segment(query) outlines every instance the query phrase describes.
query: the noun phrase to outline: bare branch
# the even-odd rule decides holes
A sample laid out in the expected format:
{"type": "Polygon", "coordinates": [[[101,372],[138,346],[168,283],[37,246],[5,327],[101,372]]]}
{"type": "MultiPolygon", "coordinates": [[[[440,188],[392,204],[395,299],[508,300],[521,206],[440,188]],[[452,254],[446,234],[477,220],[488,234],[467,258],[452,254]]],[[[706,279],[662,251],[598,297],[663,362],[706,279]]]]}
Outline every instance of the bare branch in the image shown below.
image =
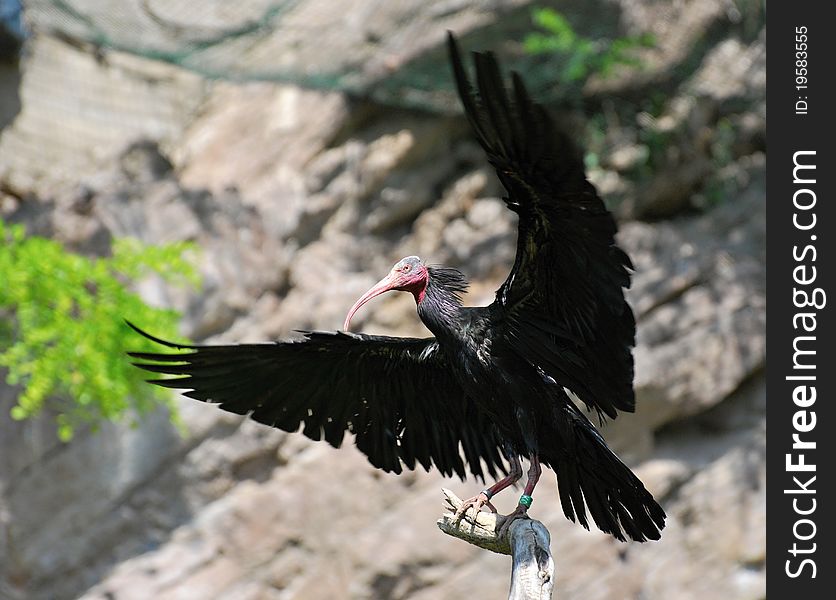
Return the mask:
{"type": "Polygon", "coordinates": [[[445,499],[445,509],[449,511],[442,516],[437,522],[438,527],[445,533],[463,540],[473,545],[498,553],[513,556],[513,562],[509,600],[546,600],[551,598],[554,581],[554,565],[549,548],[550,536],[547,529],[541,522],[526,518],[517,520],[511,524],[506,535],[500,537],[497,532],[506,517],[491,513],[467,511],[459,523],[455,523],[455,513],[463,502],[449,489],[442,489],[445,499]]]}
{"type": "Polygon", "coordinates": [[[509,533],[512,543],[513,564],[509,600],[551,600],[554,583],[554,563],[549,549],[550,537],[548,530],[540,521],[527,519],[514,521],[510,526],[509,533]]]}

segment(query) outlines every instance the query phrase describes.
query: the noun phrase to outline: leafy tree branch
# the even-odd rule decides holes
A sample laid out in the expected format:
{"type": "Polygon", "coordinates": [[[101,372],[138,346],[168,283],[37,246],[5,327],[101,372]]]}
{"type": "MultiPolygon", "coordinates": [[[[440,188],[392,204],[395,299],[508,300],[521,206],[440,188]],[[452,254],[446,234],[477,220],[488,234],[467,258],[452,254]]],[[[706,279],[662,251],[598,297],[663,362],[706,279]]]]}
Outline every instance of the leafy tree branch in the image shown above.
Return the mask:
{"type": "Polygon", "coordinates": [[[179,315],[175,311],[148,306],[130,287],[131,282],[154,273],[171,282],[198,285],[198,273],[186,257],[193,245],[181,242],[160,246],[147,246],[134,239],[115,239],[110,257],[92,258],[69,252],[59,242],[36,236],[27,236],[22,225],[7,225],[0,219],[0,367],[6,368],[6,383],[21,387],[17,402],[10,412],[13,419],[23,419],[38,415],[47,407],[57,413],[58,437],[67,441],[81,423],[96,424],[103,420],[117,420],[129,414],[135,417],[161,405],[167,406],[176,417],[169,395],[160,390],[152,393],[124,355],[127,349],[143,349],[144,341],[129,330],[123,319],[128,317],[142,323],[153,324],[155,330],[167,335],[175,333],[179,315]]]}

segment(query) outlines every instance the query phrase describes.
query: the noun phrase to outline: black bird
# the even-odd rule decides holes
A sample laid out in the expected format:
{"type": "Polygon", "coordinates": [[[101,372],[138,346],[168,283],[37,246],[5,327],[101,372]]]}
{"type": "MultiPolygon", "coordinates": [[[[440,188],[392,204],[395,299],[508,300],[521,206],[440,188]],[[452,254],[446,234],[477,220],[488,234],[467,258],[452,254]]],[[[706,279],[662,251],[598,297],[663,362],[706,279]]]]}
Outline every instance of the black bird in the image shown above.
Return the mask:
{"type": "Polygon", "coordinates": [[[374,466],[394,473],[417,467],[436,468],[445,475],[506,476],[467,502],[463,508],[491,506],[491,497],[521,478],[520,456],[531,460],[527,483],[512,518],[526,514],[543,464],[555,470],[565,517],[588,528],[587,507],[596,526],[620,540],[659,539],[666,514],[630,469],[619,460],[587,417],[568,395],[567,389],[601,419],[634,410],[633,373],[634,317],[622,291],[630,285],[631,259],[615,244],[616,223],[585,176],[582,155],[569,136],[528,94],[519,75],[514,73],[510,92],[505,89],[497,62],[491,53],[474,53],[477,91],[471,87],[452,34],[449,49],[456,84],[467,118],[508,194],[504,203],[519,216],[517,254],[512,270],[488,307],[462,307],[461,295],[468,288],[464,276],[455,269],[427,266],[415,255],[402,259],[349,310],[342,332],[306,331],[300,341],[220,346],[195,346],[170,343],[133,328],[151,340],[186,353],[130,353],[144,370],[181,377],[149,381],[165,387],[189,390],[183,394],[281,429],[340,446],[347,431],[374,466]],[[419,317],[435,337],[416,339],[348,333],[351,317],[369,300],[392,289],[413,293],[419,317]]]}

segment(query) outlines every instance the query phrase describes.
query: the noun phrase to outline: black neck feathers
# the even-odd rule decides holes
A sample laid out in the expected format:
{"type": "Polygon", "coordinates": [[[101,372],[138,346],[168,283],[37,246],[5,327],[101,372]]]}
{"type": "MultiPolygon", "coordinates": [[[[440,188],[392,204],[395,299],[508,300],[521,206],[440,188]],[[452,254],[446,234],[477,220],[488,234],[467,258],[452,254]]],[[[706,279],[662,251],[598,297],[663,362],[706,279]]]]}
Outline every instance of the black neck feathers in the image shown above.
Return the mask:
{"type": "Polygon", "coordinates": [[[424,324],[434,333],[437,338],[444,338],[455,336],[460,328],[460,316],[462,305],[461,295],[468,290],[468,282],[462,273],[456,269],[444,267],[427,267],[428,275],[427,285],[423,299],[418,303],[418,314],[424,324]]]}

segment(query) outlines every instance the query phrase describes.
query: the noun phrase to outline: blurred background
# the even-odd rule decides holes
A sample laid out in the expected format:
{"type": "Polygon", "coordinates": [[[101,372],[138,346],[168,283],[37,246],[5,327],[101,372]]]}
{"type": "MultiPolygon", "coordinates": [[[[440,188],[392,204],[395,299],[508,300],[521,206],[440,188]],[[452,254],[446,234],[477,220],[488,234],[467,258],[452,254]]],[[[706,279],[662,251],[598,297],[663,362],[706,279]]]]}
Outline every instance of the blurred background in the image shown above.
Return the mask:
{"type": "MultiPolygon", "coordinates": [[[[765,598],[765,299],[765,8],[755,0],[432,1],[414,0],[279,1],[49,0],[0,0],[0,425],[0,599],[339,599],[506,598],[511,561],[440,534],[433,522],[442,514],[442,485],[467,498],[482,486],[419,471],[397,476],[376,472],[349,442],[339,451],[178,397],[149,397],[121,352],[142,346],[121,323],[126,316],[156,334],[214,342],[269,341],[301,328],[338,329],[350,305],[402,255],[460,268],[473,282],[467,303],[488,304],[514,261],[515,217],[501,202],[502,191],[460,113],[443,44],[446,30],[453,30],[465,50],[494,50],[525,78],[534,96],[569,117],[584,148],[590,178],[620,220],[619,240],[637,266],[629,299],[637,315],[636,380],[638,411],[605,426],[603,434],[661,502],[670,517],[660,542],[626,544],[568,522],[562,515],[552,472],[543,473],[531,514],[550,528],[560,599],[765,598]]],[[[359,314],[354,328],[374,333],[426,336],[408,293],[383,298],[359,314]]],[[[518,496],[510,491],[496,499],[500,511],[511,511],[518,496]]]]}

